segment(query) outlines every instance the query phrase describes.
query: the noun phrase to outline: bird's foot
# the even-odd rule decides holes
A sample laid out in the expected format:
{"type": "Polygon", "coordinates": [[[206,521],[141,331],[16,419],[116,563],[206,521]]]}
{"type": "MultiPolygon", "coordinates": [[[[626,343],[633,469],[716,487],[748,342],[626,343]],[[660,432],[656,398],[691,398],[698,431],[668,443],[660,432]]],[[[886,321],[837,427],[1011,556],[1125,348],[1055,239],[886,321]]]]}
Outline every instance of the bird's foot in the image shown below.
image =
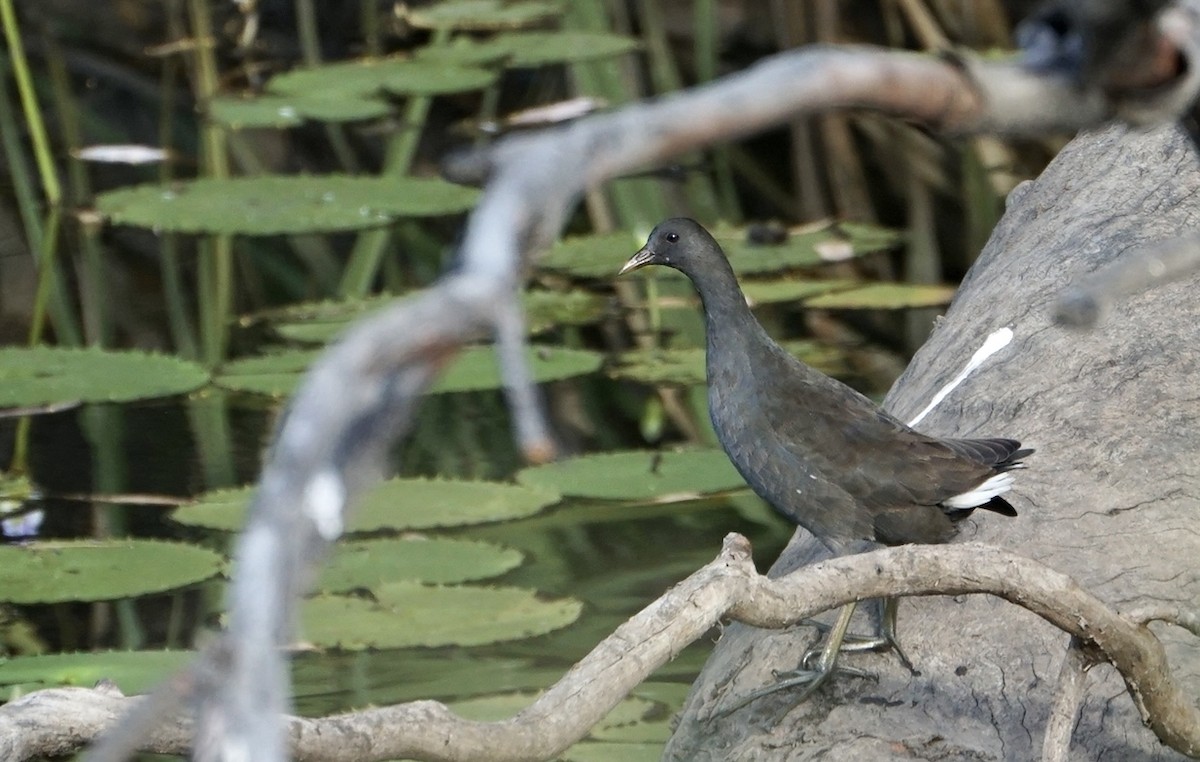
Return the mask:
{"type": "Polygon", "coordinates": [[[867,679],[877,679],[876,675],[866,670],[839,664],[835,653],[832,658],[825,658],[826,650],[814,648],[805,653],[798,668],[791,670],[771,672],[777,681],[750,692],[714,714],[718,717],[727,716],[760,698],[776,693],[799,688],[799,692],[793,697],[793,706],[802,703],[810,697],[836,673],[840,673],[867,679]]]}

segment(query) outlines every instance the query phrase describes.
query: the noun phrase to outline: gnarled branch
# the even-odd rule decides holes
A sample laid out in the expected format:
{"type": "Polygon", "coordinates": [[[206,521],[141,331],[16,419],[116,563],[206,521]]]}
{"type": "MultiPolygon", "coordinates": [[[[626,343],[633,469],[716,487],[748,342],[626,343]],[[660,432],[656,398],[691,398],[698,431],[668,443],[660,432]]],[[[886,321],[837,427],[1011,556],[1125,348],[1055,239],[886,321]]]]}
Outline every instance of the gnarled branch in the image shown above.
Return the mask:
{"type": "MultiPolygon", "coordinates": [[[[731,533],[717,557],[629,620],[516,717],[496,723],[462,720],[437,701],[421,701],[320,719],[288,718],[288,733],[295,758],[315,762],[362,762],[404,757],[432,760],[539,760],[553,757],[579,739],[632,690],[677,653],[727,617],[761,627],[782,628],[850,601],[890,594],[916,595],[990,593],[1027,608],[1074,637],[1093,655],[1111,662],[1122,675],[1148,726],[1166,745],[1194,757],[1200,757],[1200,713],[1171,677],[1160,641],[1141,623],[1127,619],[1079,587],[1072,579],[1032,560],[985,545],[907,546],[825,561],[774,580],[756,573],[746,538],[731,533]]],[[[40,691],[0,708],[0,757],[16,762],[51,753],[71,752],[103,732],[132,704],[141,703],[108,690],[65,688],[40,691]],[[68,729],[60,720],[69,716],[73,721],[68,729]]],[[[189,746],[188,723],[172,720],[157,727],[140,746],[147,751],[185,754],[189,746]]],[[[1061,729],[1053,731],[1059,744],[1070,740],[1061,729]]],[[[1069,686],[1068,698],[1079,695],[1079,689],[1069,686]]]]}

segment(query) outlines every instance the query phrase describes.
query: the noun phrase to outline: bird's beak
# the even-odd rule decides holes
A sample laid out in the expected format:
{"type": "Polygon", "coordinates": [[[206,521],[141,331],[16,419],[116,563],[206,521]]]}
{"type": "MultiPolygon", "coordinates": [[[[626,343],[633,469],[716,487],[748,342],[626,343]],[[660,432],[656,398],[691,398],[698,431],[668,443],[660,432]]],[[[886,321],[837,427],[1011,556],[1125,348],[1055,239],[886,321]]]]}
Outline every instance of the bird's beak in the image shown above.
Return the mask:
{"type": "Polygon", "coordinates": [[[627,273],[653,263],[656,255],[650,248],[643,247],[632,256],[622,267],[619,271],[617,275],[623,275],[627,273]]]}

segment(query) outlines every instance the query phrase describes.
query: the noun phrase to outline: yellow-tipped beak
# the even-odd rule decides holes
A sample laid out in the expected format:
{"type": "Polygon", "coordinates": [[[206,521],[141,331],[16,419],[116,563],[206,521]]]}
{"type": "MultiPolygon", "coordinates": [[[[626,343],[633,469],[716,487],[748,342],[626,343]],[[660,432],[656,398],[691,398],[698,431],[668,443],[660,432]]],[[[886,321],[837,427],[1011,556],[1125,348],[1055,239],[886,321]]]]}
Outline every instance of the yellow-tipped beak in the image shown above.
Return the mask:
{"type": "Polygon", "coordinates": [[[652,263],[656,254],[647,248],[642,248],[633,255],[622,267],[617,274],[622,275],[652,263]]]}

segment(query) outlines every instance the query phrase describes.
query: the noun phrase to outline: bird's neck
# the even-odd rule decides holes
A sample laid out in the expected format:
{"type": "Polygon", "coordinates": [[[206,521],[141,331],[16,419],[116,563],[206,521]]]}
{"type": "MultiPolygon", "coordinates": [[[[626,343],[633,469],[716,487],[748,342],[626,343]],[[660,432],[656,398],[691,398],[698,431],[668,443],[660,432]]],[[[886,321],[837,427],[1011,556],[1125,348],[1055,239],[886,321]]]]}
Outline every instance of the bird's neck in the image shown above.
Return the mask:
{"type": "Polygon", "coordinates": [[[703,305],[709,344],[724,343],[721,337],[731,337],[740,342],[755,342],[770,339],[746,303],[744,295],[728,262],[723,259],[700,272],[691,274],[691,278],[703,305]]]}

